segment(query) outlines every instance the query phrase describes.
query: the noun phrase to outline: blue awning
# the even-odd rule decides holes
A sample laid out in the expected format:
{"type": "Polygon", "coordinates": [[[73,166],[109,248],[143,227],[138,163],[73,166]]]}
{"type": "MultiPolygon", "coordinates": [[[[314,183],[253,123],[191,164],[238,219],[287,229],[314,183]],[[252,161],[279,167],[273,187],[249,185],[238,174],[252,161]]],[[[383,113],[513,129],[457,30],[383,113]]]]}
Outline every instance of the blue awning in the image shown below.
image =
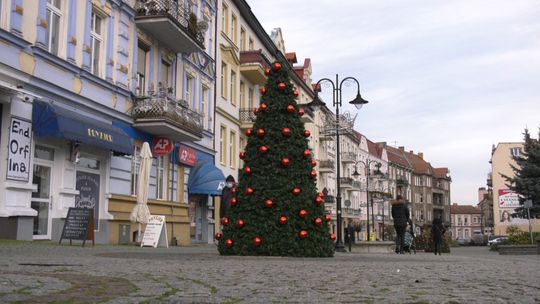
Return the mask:
{"type": "Polygon", "coordinates": [[[222,189],[224,185],[225,178],[221,170],[216,167],[210,162],[204,161],[198,163],[196,166],[191,169],[188,181],[188,192],[192,194],[215,195],[213,196],[221,195],[222,189]]]}
{"type": "Polygon", "coordinates": [[[33,101],[32,119],[34,135],[40,137],[58,137],[80,142],[94,147],[98,147],[129,155],[133,154],[133,140],[122,130],[110,124],[100,122],[59,106],[38,100],[33,101]]]}

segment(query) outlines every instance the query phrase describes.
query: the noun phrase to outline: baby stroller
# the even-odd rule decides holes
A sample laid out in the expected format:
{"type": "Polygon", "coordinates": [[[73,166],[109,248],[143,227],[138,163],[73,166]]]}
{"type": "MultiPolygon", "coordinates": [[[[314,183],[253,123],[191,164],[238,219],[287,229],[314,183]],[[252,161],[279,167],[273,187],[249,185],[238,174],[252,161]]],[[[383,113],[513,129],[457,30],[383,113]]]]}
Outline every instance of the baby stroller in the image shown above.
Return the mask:
{"type": "Polygon", "coordinates": [[[414,230],[413,225],[411,225],[409,230],[406,231],[404,237],[404,246],[403,251],[405,252],[409,252],[407,253],[412,254],[413,251],[415,255],[416,253],[416,244],[414,230]]]}

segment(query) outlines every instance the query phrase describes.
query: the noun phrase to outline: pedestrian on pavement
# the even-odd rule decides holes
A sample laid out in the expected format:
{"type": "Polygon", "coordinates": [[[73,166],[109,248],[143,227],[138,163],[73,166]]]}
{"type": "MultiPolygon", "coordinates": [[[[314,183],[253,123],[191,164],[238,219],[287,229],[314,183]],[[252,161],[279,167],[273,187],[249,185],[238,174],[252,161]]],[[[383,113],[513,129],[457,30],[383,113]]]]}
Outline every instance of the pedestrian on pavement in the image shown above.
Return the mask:
{"type": "Polygon", "coordinates": [[[234,196],[233,189],[235,186],[235,181],[234,176],[230,175],[226,177],[226,184],[222,191],[220,210],[219,215],[220,213],[220,219],[228,216],[228,212],[230,208],[231,204],[231,200],[234,196]]]}
{"type": "Polygon", "coordinates": [[[443,236],[446,230],[443,225],[440,216],[438,216],[433,220],[431,232],[434,246],[434,254],[437,255],[437,252],[440,256],[442,253],[442,246],[443,236]]]}
{"type": "Polygon", "coordinates": [[[409,221],[410,217],[409,211],[402,196],[399,193],[396,200],[392,200],[391,203],[392,206],[391,209],[392,216],[394,220],[394,225],[396,232],[397,237],[396,238],[396,253],[404,254],[404,238],[407,225],[409,221]]]}

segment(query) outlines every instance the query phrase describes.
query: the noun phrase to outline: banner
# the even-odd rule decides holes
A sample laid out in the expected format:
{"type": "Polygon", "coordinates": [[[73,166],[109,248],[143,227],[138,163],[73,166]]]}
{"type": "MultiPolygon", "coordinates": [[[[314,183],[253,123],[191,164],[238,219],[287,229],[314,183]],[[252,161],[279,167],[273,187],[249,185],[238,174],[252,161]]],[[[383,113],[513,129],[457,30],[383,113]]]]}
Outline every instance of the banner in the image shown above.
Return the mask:
{"type": "Polygon", "coordinates": [[[515,208],[520,207],[519,200],[519,194],[518,194],[511,190],[507,189],[500,189],[498,190],[499,198],[499,207],[502,208],[515,208]]]}
{"type": "Polygon", "coordinates": [[[528,224],[528,219],[526,218],[515,218],[511,216],[515,211],[514,209],[505,209],[503,210],[499,210],[500,213],[499,222],[502,225],[524,225],[528,224]]]}

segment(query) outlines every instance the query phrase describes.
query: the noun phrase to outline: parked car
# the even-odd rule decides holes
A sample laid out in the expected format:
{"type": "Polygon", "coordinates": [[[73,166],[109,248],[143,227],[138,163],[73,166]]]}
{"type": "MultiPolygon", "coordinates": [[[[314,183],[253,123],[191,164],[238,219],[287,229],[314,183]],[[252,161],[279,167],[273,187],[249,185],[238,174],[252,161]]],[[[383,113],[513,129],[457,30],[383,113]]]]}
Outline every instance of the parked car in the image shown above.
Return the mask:
{"type": "Polygon", "coordinates": [[[458,239],[457,241],[460,246],[470,246],[471,244],[471,240],[467,239],[458,239]]]}
{"type": "Polygon", "coordinates": [[[480,246],[484,246],[488,244],[488,237],[480,232],[475,232],[472,237],[471,242],[472,244],[470,245],[480,246]]]}
{"type": "Polygon", "coordinates": [[[500,236],[488,241],[488,245],[491,246],[494,244],[499,244],[509,239],[507,238],[509,237],[504,236],[500,236]]]}

